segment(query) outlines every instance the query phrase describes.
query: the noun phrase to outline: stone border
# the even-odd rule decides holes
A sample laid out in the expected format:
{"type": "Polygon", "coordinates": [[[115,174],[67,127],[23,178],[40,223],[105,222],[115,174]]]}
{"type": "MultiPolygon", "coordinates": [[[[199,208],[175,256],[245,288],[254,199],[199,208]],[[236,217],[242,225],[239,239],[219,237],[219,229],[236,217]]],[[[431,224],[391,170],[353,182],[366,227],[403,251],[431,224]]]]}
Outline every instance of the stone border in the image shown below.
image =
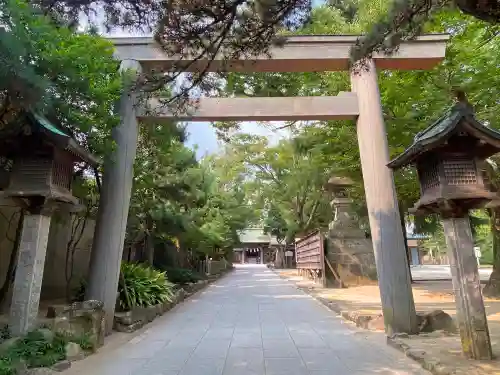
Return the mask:
{"type": "MultiPolygon", "coordinates": [[[[455,375],[457,371],[447,366],[442,364],[439,360],[422,350],[411,349],[409,345],[405,343],[396,336],[390,337],[386,336],[387,344],[393,348],[401,352],[411,359],[418,363],[424,369],[430,372],[434,375],[455,375]]],[[[341,305],[317,296],[311,288],[307,288],[301,287],[292,281],[293,285],[297,288],[313,298],[329,309],[337,314],[345,320],[353,323],[359,328],[366,329],[375,332],[374,330],[368,328],[368,322],[376,316],[372,314],[364,314],[357,311],[352,311],[344,310],[341,305]]],[[[286,277],[279,274],[279,269],[269,268],[282,279],[289,281],[286,277]]],[[[408,337],[407,333],[399,336],[400,337],[408,337]]]]}
{"type": "MultiPolygon", "coordinates": [[[[457,374],[455,370],[443,364],[436,358],[431,355],[429,355],[426,351],[413,349],[407,344],[403,342],[396,336],[394,337],[387,337],[387,344],[397,350],[403,353],[409,358],[415,361],[421,365],[421,367],[435,375],[452,375],[457,374]]],[[[408,335],[404,336],[407,337],[408,335]]]]}
{"type": "Polygon", "coordinates": [[[192,283],[178,289],[175,293],[172,301],[157,305],[143,308],[137,308],[130,311],[115,313],[113,327],[116,332],[131,333],[136,331],[155,320],[157,317],[162,316],[180,303],[204,289],[209,285],[225,276],[234,269],[230,268],[213,275],[209,275],[207,279],[198,281],[197,283],[192,283]]]}

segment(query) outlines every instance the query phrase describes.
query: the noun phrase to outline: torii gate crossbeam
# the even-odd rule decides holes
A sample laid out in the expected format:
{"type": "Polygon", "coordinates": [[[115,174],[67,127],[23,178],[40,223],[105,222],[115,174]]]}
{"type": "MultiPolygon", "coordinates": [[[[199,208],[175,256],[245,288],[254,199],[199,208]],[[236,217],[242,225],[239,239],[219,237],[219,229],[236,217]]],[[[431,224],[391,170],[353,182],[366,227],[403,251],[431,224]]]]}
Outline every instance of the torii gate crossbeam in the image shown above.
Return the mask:
{"type": "MultiPolygon", "coordinates": [[[[376,69],[412,70],[431,69],[444,58],[448,35],[439,34],[424,36],[402,44],[398,52],[392,56],[374,55],[372,60],[367,60],[365,68],[351,72],[352,91],[357,95],[357,130],[362,170],[383,310],[387,333],[415,332],[417,323],[401,225],[392,172],[386,165],[389,161],[388,147],[377,82],[376,69]]],[[[122,124],[113,130],[117,147],[112,159],[106,165],[91,262],[89,284],[87,298],[103,300],[106,313],[107,331],[112,327],[121,258],[133,176],[133,165],[137,142],[137,122],[135,108],[135,96],[128,91],[122,95],[121,106],[122,124]]],[[[213,71],[220,70],[246,72],[295,72],[348,70],[349,50],[358,36],[289,36],[283,46],[271,48],[270,57],[264,56],[225,63],[216,58],[209,68],[213,71]]],[[[116,58],[122,60],[122,69],[171,69],[179,58],[175,56],[168,56],[151,38],[111,38],[116,48],[116,58]]],[[[263,118],[256,107],[252,113],[239,110],[238,117],[229,111],[214,113],[202,107],[204,118],[233,118],[251,120],[263,118]]],[[[331,116],[345,115],[342,108],[335,109],[335,97],[331,97],[331,116]]],[[[204,68],[209,63],[203,60],[191,66],[192,70],[204,68]]],[[[309,104],[312,111],[318,102],[309,104]]],[[[254,106],[250,100],[243,105],[254,106]]],[[[267,110],[266,119],[273,115],[267,110]]],[[[283,119],[289,119],[284,112],[283,119]]]]}

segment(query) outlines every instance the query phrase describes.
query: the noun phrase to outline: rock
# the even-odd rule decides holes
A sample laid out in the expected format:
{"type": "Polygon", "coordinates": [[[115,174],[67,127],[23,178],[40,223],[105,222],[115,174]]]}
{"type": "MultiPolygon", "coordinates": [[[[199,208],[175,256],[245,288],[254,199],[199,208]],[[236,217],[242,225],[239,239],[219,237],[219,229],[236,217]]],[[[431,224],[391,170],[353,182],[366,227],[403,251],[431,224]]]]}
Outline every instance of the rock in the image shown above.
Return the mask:
{"type": "Polygon", "coordinates": [[[52,306],[48,306],[46,317],[49,318],[54,318],[65,315],[70,308],[70,306],[66,305],[50,305],[52,306]]]}
{"type": "Polygon", "coordinates": [[[370,330],[385,331],[385,324],[384,319],[382,315],[378,315],[380,316],[375,317],[368,321],[367,326],[366,328],[370,330]]]}
{"type": "Polygon", "coordinates": [[[14,364],[13,362],[13,367],[15,368],[16,374],[21,374],[25,373],[28,369],[26,362],[22,359],[18,359],[14,364]]]}
{"type": "Polygon", "coordinates": [[[20,339],[20,337],[13,337],[4,341],[0,344],[0,352],[6,351],[7,350],[16,344],[20,339]]]}
{"type": "Polygon", "coordinates": [[[70,368],[71,366],[71,362],[68,360],[63,360],[51,366],[51,369],[58,372],[61,372],[70,368]]]}
{"type": "Polygon", "coordinates": [[[396,333],[392,335],[391,338],[396,339],[405,339],[409,338],[409,335],[406,333],[396,333]]]}
{"type": "Polygon", "coordinates": [[[89,301],[76,302],[71,305],[57,305],[49,307],[48,316],[53,316],[50,326],[54,332],[67,332],[76,335],[88,335],[92,343],[97,348],[103,345],[104,341],[104,312],[102,308],[103,304],[99,301],[95,300],[87,300],[89,301]]]}
{"type": "Polygon", "coordinates": [[[43,335],[44,339],[48,342],[52,342],[54,338],[55,334],[54,332],[47,328],[42,328],[37,331],[39,332],[43,335]]]}
{"type": "Polygon", "coordinates": [[[418,313],[417,316],[419,320],[419,331],[426,333],[435,331],[442,330],[446,332],[455,333],[457,329],[455,324],[453,320],[450,315],[441,310],[435,310],[429,313],[418,313]]]}
{"type": "Polygon", "coordinates": [[[49,368],[31,368],[19,373],[19,374],[26,375],[53,375],[57,373],[53,370],[49,368]]]}
{"type": "Polygon", "coordinates": [[[119,323],[115,323],[115,327],[114,325],[115,330],[119,332],[130,333],[135,331],[139,329],[144,326],[145,322],[141,321],[136,321],[138,322],[135,322],[130,325],[126,325],[119,323]]]}
{"type": "Polygon", "coordinates": [[[67,360],[71,361],[75,361],[83,359],[85,357],[85,353],[84,352],[81,348],[79,344],[73,342],[69,342],[65,347],[65,355],[67,360]]]}
{"type": "Polygon", "coordinates": [[[132,311],[127,311],[125,312],[115,312],[114,318],[116,322],[126,325],[130,325],[130,324],[134,323],[132,311]]]}

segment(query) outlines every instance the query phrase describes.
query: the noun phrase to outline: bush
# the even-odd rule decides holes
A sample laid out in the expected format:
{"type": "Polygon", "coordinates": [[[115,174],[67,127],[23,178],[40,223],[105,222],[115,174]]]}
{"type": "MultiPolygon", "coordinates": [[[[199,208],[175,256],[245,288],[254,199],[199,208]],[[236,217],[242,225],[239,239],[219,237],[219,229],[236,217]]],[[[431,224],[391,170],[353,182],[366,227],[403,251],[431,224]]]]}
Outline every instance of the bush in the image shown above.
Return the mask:
{"type": "Polygon", "coordinates": [[[8,325],[7,324],[3,324],[5,325],[0,324],[0,344],[4,341],[10,338],[11,338],[11,336],[8,325]]]}
{"type": "Polygon", "coordinates": [[[0,354],[0,375],[16,375],[16,363],[24,362],[28,368],[49,367],[60,361],[65,359],[65,346],[70,342],[75,342],[79,344],[83,350],[94,350],[93,346],[88,337],[76,337],[70,334],[58,333],[54,333],[53,337],[47,337],[39,329],[28,333],[25,337],[21,338],[17,341],[4,352],[0,354]]]}
{"type": "Polygon", "coordinates": [[[171,301],[174,293],[174,285],[166,279],[165,272],[161,272],[145,265],[128,263],[122,263],[121,270],[122,274],[119,285],[119,308],[126,311],[130,310],[134,307],[146,307],[156,305],[167,301],[171,301]]]}
{"type": "Polygon", "coordinates": [[[201,275],[189,269],[179,268],[174,268],[168,267],[164,270],[166,270],[166,274],[169,281],[176,284],[184,284],[193,283],[198,281],[202,279],[201,275]]]}

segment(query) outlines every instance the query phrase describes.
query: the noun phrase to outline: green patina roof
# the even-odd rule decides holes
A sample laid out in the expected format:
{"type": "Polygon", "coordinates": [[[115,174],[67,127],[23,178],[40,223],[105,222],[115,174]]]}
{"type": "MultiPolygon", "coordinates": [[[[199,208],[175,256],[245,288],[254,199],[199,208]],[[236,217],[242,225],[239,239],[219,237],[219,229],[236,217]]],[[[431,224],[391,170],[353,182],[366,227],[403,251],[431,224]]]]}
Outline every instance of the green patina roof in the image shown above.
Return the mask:
{"type": "Polygon", "coordinates": [[[78,143],[73,137],[57,127],[46,118],[44,116],[34,112],[29,112],[28,115],[33,121],[34,125],[38,126],[40,131],[45,135],[50,142],[56,146],[68,151],[72,153],[88,164],[95,167],[100,164],[100,161],[87,150],[78,143]]]}
{"type": "Polygon", "coordinates": [[[483,136],[485,140],[490,139],[500,142],[500,132],[483,125],[475,119],[472,108],[468,104],[459,102],[446,111],[441,117],[426,129],[419,133],[415,136],[413,144],[388,164],[388,167],[396,169],[412,163],[422,153],[440,145],[451,136],[462,120],[466,120],[467,124],[483,136]]]}
{"type": "Polygon", "coordinates": [[[70,136],[62,131],[56,127],[51,123],[44,117],[36,113],[31,112],[32,116],[33,116],[37,123],[49,131],[55,134],[68,137],[69,138],[70,136]]]}

